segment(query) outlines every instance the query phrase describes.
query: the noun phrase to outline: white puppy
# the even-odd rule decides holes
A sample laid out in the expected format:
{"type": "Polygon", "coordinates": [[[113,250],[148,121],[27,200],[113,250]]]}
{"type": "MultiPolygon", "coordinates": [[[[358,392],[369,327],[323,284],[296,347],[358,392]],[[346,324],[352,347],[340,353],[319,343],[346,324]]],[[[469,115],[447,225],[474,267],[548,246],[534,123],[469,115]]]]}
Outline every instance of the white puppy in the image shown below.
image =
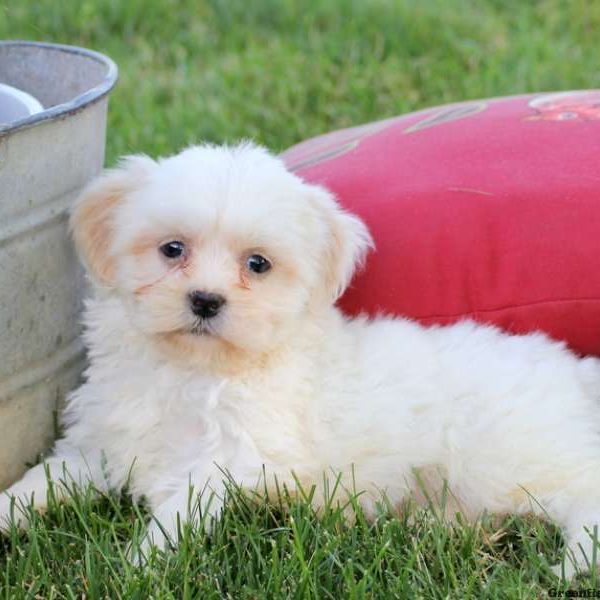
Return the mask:
{"type": "MultiPolygon", "coordinates": [[[[453,326],[426,328],[404,319],[347,319],[333,306],[372,243],[364,223],[341,209],[327,190],[307,184],[286,170],[281,161],[256,146],[245,144],[234,148],[199,146],[158,162],[145,157],[132,157],[99,178],[83,194],[71,218],[76,245],[97,288],[84,313],[90,364],[86,382],[70,396],[64,418],[65,432],[46,464],[55,479],[63,478],[63,465],[76,483],[92,482],[99,490],[129,484],[134,497],[145,496],[157,521],[175,539],[177,518],[198,518],[188,511],[189,485],[223,494],[223,468],[240,484],[253,488],[266,470],[266,485],[317,486],[316,503],[323,502],[323,473],[341,473],[344,486],[357,491],[368,515],[383,494],[397,507],[411,494],[437,496],[446,481],[461,510],[469,516],[487,511],[546,514],[562,526],[579,567],[592,555],[593,542],[588,531],[600,522],[600,360],[581,359],[541,334],[509,337],[492,327],[463,322],[453,326]]],[[[0,520],[10,514],[10,497],[45,507],[47,483],[43,464],[32,469],[0,498],[0,520]]],[[[146,543],[165,544],[164,531],[153,522],[146,543]]],[[[220,506],[214,499],[208,510],[217,516],[220,506]]]]}

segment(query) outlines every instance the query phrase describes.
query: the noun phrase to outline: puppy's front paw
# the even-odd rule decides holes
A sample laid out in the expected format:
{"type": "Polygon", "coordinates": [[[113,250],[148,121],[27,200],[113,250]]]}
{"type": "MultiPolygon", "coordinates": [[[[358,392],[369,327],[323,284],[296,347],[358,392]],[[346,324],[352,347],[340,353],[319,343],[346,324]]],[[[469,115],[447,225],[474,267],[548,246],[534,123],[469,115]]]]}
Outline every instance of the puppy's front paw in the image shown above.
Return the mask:
{"type": "Polygon", "coordinates": [[[560,579],[564,579],[565,581],[569,581],[578,574],[578,570],[576,566],[567,558],[563,565],[562,563],[551,567],[551,571],[560,579]]]}
{"type": "Polygon", "coordinates": [[[151,550],[151,545],[146,542],[146,537],[139,541],[131,541],[128,545],[125,551],[125,557],[128,562],[135,567],[139,567],[143,568],[147,565],[151,550]]]}
{"type": "Polygon", "coordinates": [[[149,524],[148,529],[144,535],[139,541],[135,540],[130,543],[126,551],[126,558],[133,566],[145,567],[147,564],[153,549],[160,550],[165,550],[171,548],[174,542],[168,534],[154,521],[149,524]]]}
{"type": "Polygon", "coordinates": [[[6,533],[10,530],[11,516],[11,498],[5,493],[0,493],[0,532],[6,533]]]}
{"type": "Polygon", "coordinates": [[[8,533],[13,525],[20,529],[25,529],[29,523],[29,518],[26,504],[20,502],[18,498],[14,498],[6,492],[0,492],[0,533],[8,533]]]}
{"type": "Polygon", "coordinates": [[[569,581],[579,574],[586,573],[590,571],[590,564],[586,554],[583,551],[581,547],[571,544],[567,546],[562,562],[556,565],[551,567],[552,572],[559,578],[569,581]]]}

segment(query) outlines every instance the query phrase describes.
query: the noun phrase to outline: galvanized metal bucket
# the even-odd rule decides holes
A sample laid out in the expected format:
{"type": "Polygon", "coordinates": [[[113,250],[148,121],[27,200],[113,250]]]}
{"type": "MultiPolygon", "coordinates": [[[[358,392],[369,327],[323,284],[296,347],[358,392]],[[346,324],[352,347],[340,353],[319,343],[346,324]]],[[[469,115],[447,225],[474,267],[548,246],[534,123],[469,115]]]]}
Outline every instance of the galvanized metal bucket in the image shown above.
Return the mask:
{"type": "Polygon", "coordinates": [[[67,231],[68,209],[81,188],[103,167],[108,94],[116,82],[117,68],[111,60],[101,54],[80,48],[42,43],[0,41],[0,82],[24,91],[40,101],[45,110],[0,127],[0,490],[16,479],[36,456],[51,444],[55,430],[56,414],[66,393],[77,384],[84,364],[79,319],[84,283],[67,231]]]}

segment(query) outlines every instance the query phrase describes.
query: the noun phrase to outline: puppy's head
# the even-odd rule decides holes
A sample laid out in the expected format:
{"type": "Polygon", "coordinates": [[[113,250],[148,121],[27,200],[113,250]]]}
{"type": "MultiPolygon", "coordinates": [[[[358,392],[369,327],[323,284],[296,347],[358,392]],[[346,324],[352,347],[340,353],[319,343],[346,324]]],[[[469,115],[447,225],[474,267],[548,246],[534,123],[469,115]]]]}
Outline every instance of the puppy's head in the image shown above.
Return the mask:
{"type": "Polygon", "coordinates": [[[129,157],[119,167],[101,176],[83,193],[72,214],[71,223],[78,251],[94,282],[113,291],[122,300],[133,327],[159,339],[168,339],[187,352],[197,347],[204,355],[231,347],[242,353],[267,353],[299,327],[303,319],[332,304],[345,289],[372,241],[362,221],[340,209],[329,191],[307,184],[286,170],[281,161],[257,146],[245,144],[233,148],[204,146],[190,148],[178,155],[156,162],[146,157],[129,157]]]}

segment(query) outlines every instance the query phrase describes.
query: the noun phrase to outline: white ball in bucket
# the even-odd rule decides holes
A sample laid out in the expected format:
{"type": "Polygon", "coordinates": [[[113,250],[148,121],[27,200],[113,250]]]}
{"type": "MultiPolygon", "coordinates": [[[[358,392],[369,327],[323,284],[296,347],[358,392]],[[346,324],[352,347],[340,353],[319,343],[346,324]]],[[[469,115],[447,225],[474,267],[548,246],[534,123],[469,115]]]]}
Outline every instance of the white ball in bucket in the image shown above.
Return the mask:
{"type": "Polygon", "coordinates": [[[29,94],[17,88],[4,84],[0,83],[0,125],[5,125],[28,117],[44,110],[42,104],[35,98],[29,94]]]}

